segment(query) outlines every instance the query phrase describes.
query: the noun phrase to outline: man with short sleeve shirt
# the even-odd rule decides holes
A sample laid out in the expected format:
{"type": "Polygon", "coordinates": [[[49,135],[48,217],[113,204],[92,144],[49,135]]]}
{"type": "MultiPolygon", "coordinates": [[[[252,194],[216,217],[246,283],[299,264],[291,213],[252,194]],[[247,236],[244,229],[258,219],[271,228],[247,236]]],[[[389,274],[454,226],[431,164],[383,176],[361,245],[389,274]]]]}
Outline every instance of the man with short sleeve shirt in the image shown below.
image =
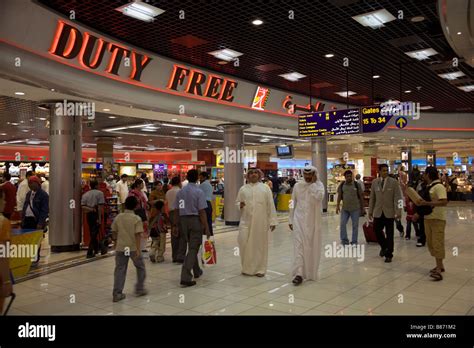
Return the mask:
{"type": "Polygon", "coordinates": [[[180,231],[183,234],[188,245],[188,250],[182,267],[181,278],[181,286],[188,287],[197,284],[193,279],[193,274],[195,279],[199,278],[203,273],[200,267],[197,255],[202,242],[202,235],[205,233],[209,239],[210,234],[207,222],[206,212],[207,204],[205,194],[197,187],[198,171],[193,169],[188,171],[187,176],[188,184],[177,193],[173,209],[175,213],[175,220],[173,228],[176,229],[179,221],[180,231]]]}
{"type": "MultiPolygon", "coordinates": [[[[172,261],[175,263],[183,263],[186,251],[186,241],[181,232],[180,234],[179,228],[172,228],[171,235],[172,257],[172,261]]],[[[179,176],[176,176],[171,179],[171,186],[173,187],[166,192],[165,199],[168,205],[170,222],[172,227],[175,223],[175,209],[174,209],[176,198],[177,193],[180,191],[181,181],[179,176]]]]}
{"type": "Polygon", "coordinates": [[[423,177],[424,181],[428,185],[430,201],[423,200],[420,205],[433,207],[431,213],[424,216],[424,228],[427,242],[430,253],[435,259],[436,263],[436,267],[430,270],[430,277],[434,278],[435,281],[439,281],[443,279],[441,273],[445,271],[443,263],[443,259],[445,258],[445,238],[446,216],[446,206],[448,202],[446,188],[441,183],[439,179],[439,175],[435,167],[427,167],[423,177]]]}
{"type": "Polygon", "coordinates": [[[202,190],[205,195],[207,203],[206,213],[208,226],[209,228],[210,235],[213,236],[212,219],[212,204],[213,192],[213,188],[209,181],[209,174],[206,172],[201,172],[199,175],[200,179],[200,183],[199,188],[202,190]]]}
{"type": "MultiPolygon", "coordinates": [[[[99,229],[102,222],[103,212],[103,205],[105,204],[104,193],[98,190],[98,181],[91,181],[90,184],[91,190],[85,193],[82,197],[81,201],[81,205],[83,210],[86,214],[87,221],[89,228],[90,236],[90,240],[87,254],[87,258],[91,258],[95,256],[99,251],[99,243],[98,241],[99,229]]],[[[101,254],[105,254],[107,251],[103,245],[102,247],[101,254]]]]}

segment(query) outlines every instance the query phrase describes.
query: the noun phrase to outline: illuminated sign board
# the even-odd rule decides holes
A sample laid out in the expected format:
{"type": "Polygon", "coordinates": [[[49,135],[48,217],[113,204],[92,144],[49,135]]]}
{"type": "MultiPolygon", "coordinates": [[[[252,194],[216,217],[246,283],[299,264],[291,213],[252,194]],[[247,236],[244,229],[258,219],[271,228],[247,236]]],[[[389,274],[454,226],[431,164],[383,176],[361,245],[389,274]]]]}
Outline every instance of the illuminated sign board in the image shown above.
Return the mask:
{"type": "Polygon", "coordinates": [[[110,74],[119,76],[119,69],[125,59],[131,64],[132,69],[129,78],[136,81],[140,81],[142,72],[152,59],[146,55],[102,39],[90,34],[87,32],[81,33],[81,31],[72,25],[68,24],[63,21],[59,20],[51,47],[49,51],[52,55],[66,59],[73,59],[77,58],[80,65],[85,68],[93,70],[98,68],[101,64],[104,58],[106,52],[108,52],[108,63],[105,71],[110,74]]]}
{"type": "Polygon", "coordinates": [[[361,120],[360,111],[357,107],[352,109],[317,112],[316,113],[299,115],[298,134],[301,137],[315,137],[322,136],[356,134],[361,133],[361,120]]]}
{"type": "Polygon", "coordinates": [[[173,71],[170,78],[167,88],[178,92],[178,87],[182,85],[186,82],[184,89],[184,92],[191,94],[228,102],[232,102],[234,98],[232,95],[233,90],[237,87],[238,82],[211,74],[206,74],[197,70],[178,65],[174,65],[173,71]]]}
{"type": "Polygon", "coordinates": [[[251,106],[254,109],[263,111],[264,109],[270,93],[270,89],[258,86],[251,106]]]}
{"type": "Polygon", "coordinates": [[[377,132],[383,129],[391,119],[393,117],[389,115],[383,115],[383,111],[380,106],[369,106],[367,107],[363,107],[359,110],[361,110],[362,118],[362,132],[365,133],[377,132]]]}

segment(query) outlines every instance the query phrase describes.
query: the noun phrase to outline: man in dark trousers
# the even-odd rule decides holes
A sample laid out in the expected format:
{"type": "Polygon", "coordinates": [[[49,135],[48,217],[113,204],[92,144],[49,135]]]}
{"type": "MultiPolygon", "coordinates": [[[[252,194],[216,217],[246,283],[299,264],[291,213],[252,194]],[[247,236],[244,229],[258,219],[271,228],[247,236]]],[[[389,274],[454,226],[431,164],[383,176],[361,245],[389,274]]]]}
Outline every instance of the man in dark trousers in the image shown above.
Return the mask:
{"type": "Polygon", "coordinates": [[[393,257],[394,241],[394,220],[400,218],[403,206],[403,202],[398,181],[388,175],[388,164],[381,164],[379,167],[379,177],[372,182],[369,204],[369,219],[374,218],[374,229],[381,249],[380,256],[385,258],[385,262],[390,263],[393,257]],[[385,228],[385,235],[383,231],[385,228]]]}
{"type": "MultiPolygon", "coordinates": [[[[36,176],[30,176],[28,179],[28,185],[30,190],[26,195],[22,211],[22,229],[31,229],[44,230],[46,226],[46,220],[49,214],[49,196],[45,191],[41,189],[41,180],[36,176]]],[[[39,264],[41,247],[41,241],[36,254],[36,259],[33,264],[33,266],[37,266],[39,264]]]]}
{"type": "Polygon", "coordinates": [[[205,195],[207,203],[206,213],[208,226],[209,228],[210,235],[213,236],[212,219],[212,208],[213,192],[213,188],[209,181],[209,174],[206,172],[201,172],[199,175],[199,179],[200,183],[199,187],[203,192],[205,195]]]}
{"type": "MultiPolygon", "coordinates": [[[[87,254],[87,258],[93,258],[99,251],[99,243],[98,239],[100,226],[102,222],[103,212],[103,207],[105,203],[104,193],[98,189],[98,181],[91,181],[90,184],[91,190],[86,192],[82,197],[81,202],[82,210],[86,213],[87,221],[89,227],[90,237],[89,245],[87,254]]],[[[102,254],[107,253],[107,251],[102,244],[101,249],[102,254]]]]}
{"type": "Polygon", "coordinates": [[[200,267],[197,255],[202,242],[202,235],[206,234],[209,239],[210,235],[206,213],[207,204],[205,194],[200,190],[196,184],[198,177],[198,171],[193,169],[188,171],[187,176],[188,184],[177,193],[173,209],[175,213],[175,218],[173,228],[176,230],[178,222],[180,227],[179,231],[184,234],[185,239],[188,245],[188,250],[182,267],[181,278],[181,286],[186,287],[196,285],[196,281],[192,280],[199,278],[203,273],[200,267]]]}

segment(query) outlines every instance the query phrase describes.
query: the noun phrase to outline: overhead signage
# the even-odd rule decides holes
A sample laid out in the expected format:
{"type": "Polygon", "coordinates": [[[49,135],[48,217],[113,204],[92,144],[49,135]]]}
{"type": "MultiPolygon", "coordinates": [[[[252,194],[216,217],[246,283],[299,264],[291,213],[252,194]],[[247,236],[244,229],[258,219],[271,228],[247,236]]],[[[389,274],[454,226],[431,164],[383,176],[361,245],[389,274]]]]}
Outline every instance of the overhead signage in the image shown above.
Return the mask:
{"type": "Polygon", "coordinates": [[[235,97],[231,95],[238,84],[235,80],[228,79],[211,74],[206,74],[195,69],[193,69],[179,65],[174,65],[173,69],[167,88],[176,91],[187,82],[183,90],[186,93],[205,97],[228,102],[232,102],[235,97]]]}
{"type": "Polygon", "coordinates": [[[282,104],[282,107],[286,110],[288,114],[294,114],[298,111],[301,111],[307,113],[316,112],[324,110],[325,104],[324,104],[320,102],[316,102],[314,105],[308,104],[305,106],[297,105],[292,102],[292,96],[288,95],[284,100],[282,104]]]}
{"type": "Polygon", "coordinates": [[[270,89],[258,86],[251,106],[254,109],[263,111],[264,109],[270,93],[270,89]]]}
{"type": "Polygon", "coordinates": [[[51,47],[49,51],[52,55],[66,59],[77,59],[81,66],[91,70],[97,69],[101,64],[104,58],[106,52],[108,52],[108,63],[105,71],[110,74],[119,76],[119,69],[125,58],[131,67],[131,71],[129,78],[139,82],[143,71],[152,59],[146,55],[133,50],[102,39],[87,32],[81,33],[81,31],[72,25],[59,20],[51,47]]]}
{"type": "Polygon", "coordinates": [[[332,135],[338,135],[357,134],[361,132],[361,124],[360,111],[357,107],[352,109],[318,112],[316,113],[299,115],[298,133],[300,137],[312,137],[332,135]]]}
{"type": "Polygon", "coordinates": [[[361,108],[362,122],[362,132],[365,133],[377,132],[382,130],[388,123],[391,119],[393,117],[389,115],[382,115],[382,111],[381,106],[370,106],[361,108]]]}
{"type": "Polygon", "coordinates": [[[404,117],[398,117],[395,122],[396,127],[400,129],[406,128],[404,127],[406,126],[408,122],[406,118],[404,117]]]}

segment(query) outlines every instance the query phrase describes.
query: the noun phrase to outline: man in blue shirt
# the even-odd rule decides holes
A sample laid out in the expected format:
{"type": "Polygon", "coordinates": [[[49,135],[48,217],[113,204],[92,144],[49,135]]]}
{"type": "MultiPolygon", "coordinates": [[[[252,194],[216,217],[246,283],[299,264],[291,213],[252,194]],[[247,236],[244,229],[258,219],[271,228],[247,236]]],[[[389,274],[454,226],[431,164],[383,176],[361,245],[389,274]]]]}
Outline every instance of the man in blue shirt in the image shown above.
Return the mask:
{"type": "Polygon", "coordinates": [[[213,236],[212,217],[212,206],[213,188],[209,181],[209,174],[206,172],[201,172],[199,175],[200,184],[199,187],[203,192],[205,195],[207,203],[206,213],[207,217],[207,221],[209,229],[210,235],[213,236]]]}
{"type": "Polygon", "coordinates": [[[206,234],[209,239],[210,234],[207,222],[206,211],[207,205],[206,198],[202,190],[200,190],[196,184],[198,177],[198,171],[193,169],[188,171],[187,176],[188,184],[177,193],[173,209],[175,214],[175,218],[173,228],[176,230],[178,222],[180,227],[179,231],[183,234],[188,246],[188,250],[182,267],[181,278],[181,286],[186,287],[196,285],[196,281],[193,280],[193,274],[195,279],[199,278],[203,273],[200,267],[197,255],[202,242],[202,235],[206,234]]]}

